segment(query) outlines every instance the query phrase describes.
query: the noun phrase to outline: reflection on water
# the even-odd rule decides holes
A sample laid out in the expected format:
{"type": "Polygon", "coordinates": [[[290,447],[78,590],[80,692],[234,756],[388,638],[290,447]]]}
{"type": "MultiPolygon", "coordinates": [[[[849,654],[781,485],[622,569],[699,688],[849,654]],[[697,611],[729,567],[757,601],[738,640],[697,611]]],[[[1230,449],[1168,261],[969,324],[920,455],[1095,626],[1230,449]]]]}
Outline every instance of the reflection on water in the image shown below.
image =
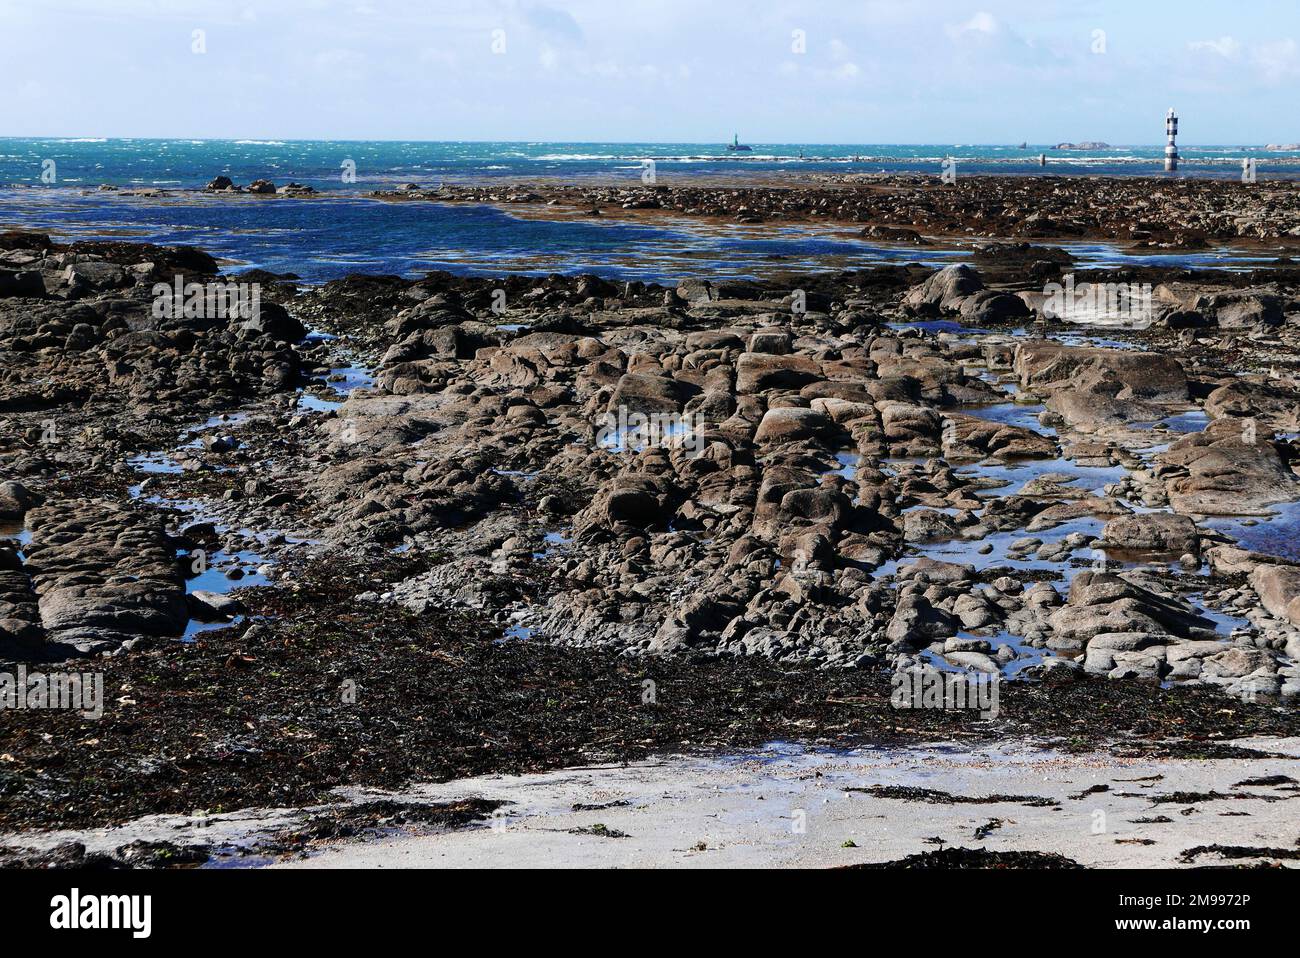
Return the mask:
{"type": "MultiPolygon", "coordinates": [[[[1043,664],[1043,660],[1056,656],[1053,652],[1045,648],[1036,647],[1023,639],[1004,630],[986,634],[958,631],[956,637],[961,639],[983,641],[989,644],[990,650],[987,655],[995,657],[1000,647],[1006,646],[1016,653],[1015,658],[999,667],[999,672],[1004,679],[1017,679],[1026,669],[1043,664]]],[[[940,653],[926,649],[917,654],[919,658],[940,672],[965,673],[976,670],[954,663],[940,653]]]]}
{"type": "Polygon", "coordinates": [[[1129,350],[1140,350],[1144,348],[1142,344],[1098,336],[1064,333],[1055,331],[1051,333],[1051,338],[1063,345],[1075,347],[1090,347],[1129,350]]]}
{"type": "Polygon", "coordinates": [[[32,542],[32,532],[24,528],[21,521],[0,520],[0,540],[6,539],[17,542],[19,546],[19,554],[22,555],[22,547],[32,542]]]}
{"type": "Polygon", "coordinates": [[[919,319],[911,322],[888,322],[885,327],[898,331],[902,331],[911,329],[924,331],[932,334],[949,333],[959,336],[990,335],[997,334],[997,331],[983,328],[965,325],[955,320],[945,319],[933,319],[925,320],[919,319]]]}
{"type": "Polygon", "coordinates": [[[1202,432],[1210,421],[1207,413],[1203,410],[1197,409],[1170,416],[1157,422],[1139,423],[1131,424],[1135,430],[1154,430],[1160,426],[1160,430],[1182,435],[1202,432]]]}
{"type": "Polygon", "coordinates": [[[153,452],[138,455],[127,459],[128,465],[140,472],[153,475],[178,474],[183,471],[182,467],[169,452],[153,452]]]}
{"type": "Polygon", "coordinates": [[[328,412],[338,410],[352,391],[359,389],[369,389],[375,386],[374,376],[367,367],[351,365],[331,369],[325,378],[324,384],[336,399],[300,390],[297,399],[297,407],[314,412],[328,412]]]}
{"type": "Polygon", "coordinates": [[[1276,254],[1263,253],[1247,254],[1231,249],[1221,249],[1206,251],[1169,251],[1163,252],[1127,251],[1115,245],[1103,243],[1063,243],[1058,245],[1075,256],[1076,260],[1095,268],[1107,268],[1125,266],[1142,266],[1176,268],[1219,269],[1242,271],[1253,269],[1276,260],[1276,254]]]}
{"type": "Polygon", "coordinates": [[[961,414],[984,420],[1027,429],[1038,434],[1053,437],[1057,436],[1056,429],[1042,425],[1038,417],[1046,410],[1043,405],[1038,404],[1009,402],[990,405],[957,407],[954,411],[961,414]]]}
{"type": "Polygon", "coordinates": [[[1271,516],[1251,518],[1229,517],[1213,517],[1205,521],[1204,525],[1234,538],[1239,547],[1250,551],[1290,560],[1300,561],[1300,503],[1285,503],[1268,507],[1271,516]]]}
{"type": "Polygon", "coordinates": [[[611,217],[607,220],[524,218],[487,205],[416,202],[393,203],[354,197],[304,201],[261,201],[247,197],[233,199],[187,194],[158,199],[56,190],[0,190],[0,224],[50,232],[71,239],[121,239],[125,230],[134,240],[170,245],[195,245],[236,266],[297,274],[306,284],[320,283],[354,273],[416,274],[438,269],[464,275],[595,273],[612,279],[672,282],[683,276],[759,278],[780,272],[858,268],[875,264],[919,262],[937,267],[966,258],[957,250],[898,248],[877,244],[822,226],[768,228],[763,230],[680,221],[654,225],[611,217]]]}
{"type": "Polygon", "coordinates": [[[519,625],[515,625],[506,628],[500,638],[494,640],[494,644],[504,644],[513,641],[527,641],[532,639],[536,634],[536,629],[530,627],[519,625]]]}
{"type": "MultiPolygon", "coordinates": [[[[270,585],[270,579],[256,570],[266,563],[262,556],[250,551],[237,551],[230,554],[224,550],[217,550],[208,557],[208,565],[204,572],[186,582],[186,593],[202,591],[228,596],[237,589],[270,585]]],[[[200,634],[240,624],[244,616],[236,616],[232,621],[207,623],[191,619],[181,638],[185,641],[192,641],[200,634]]]]}
{"type": "Polygon", "coordinates": [[[835,459],[841,468],[831,471],[826,475],[838,475],[850,482],[855,481],[857,470],[861,461],[861,457],[857,452],[843,451],[836,454],[835,459]]]}
{"type": "Polygon", "coordinates": [[[1059,481],[1082,498],[1084,494],[1101,496],[1106,485],[1118,482],[1128,474],[1123,466],[1095,467],[1081,467],[1066,458],[1058,459],[997,461],[956,470],[955,474],[962,478],[980,478],[998,481],[999,487],[978,490],[976,494],[982,498],[993,498],[1020,493],[1028,483],[1046,476],[1059,477],[1059,481]]]}
{"type": "MultiPolygon", "coordinates": [[[[844,228],[816,224],[751,227],[735,224],[717,225],[681,218],[653,224],[610,217],[602,220],[518,216],[490,205],[388,202],[353,195],[307,200],[218,197],[191,192],[149,197],[61,189],[0,189],[0,224],[39,230],[74,239],[131,239],[168,245],[195,245],[230,263],[299,275],[304,283],[318,283],[353,273],[392,273],[408,275],[435,269],[480,276],[512,272],[536,275],[594,273],[615,279],[674,282],[683,276],[760,278],[781,272],[855,269],[873,265],[913,263],[936,267],[970,260],[970,250],[884,245],[860,238],[844,228]]],[[[1220,268],[1251,268],[1259,258],[1218,253],[1128,254],[1105,243],[1070,246],[1082,267],[1131,263],[1220,268]]],[[[935,331],[966,331],[958,324],[943,320],[928,324],[935,331]]]]}
{"type": "MultiPolygon", "coordinates": [[[[976,540],[952,540],[909,547],[907,556],[885,562],[874,573],[876,578],[895,575],[901,567],[910,565],[922,557],[945,562],[972,566],[978,572],[996,568],[1054,574],[1049,579],[1059,572],[1068,584],[1080,568],[1067,561],[1032,558],[1038,547],[1029,551],[1027,558],[1016,558],[1024,553],[1012,546],[1025,539],[1040,539],[1044,544],[1055,545],[1070,535],[1077,534],[1095,537],[1099,535],[1104,522],[1100,519],[1088,517],[1061,524],[1046,533],[1031,535],[1022,530],[996,532],[976,540]]],[[[1070,558],[1092,559],[1092,549],[1084,546],[1070,551],[1070,558]]]]}
{"type": "Polygon", "coordinates": [[[1249,630],[1251,626],[1249,620],[1242,616],[1233,615],[1227,612],[1212,609],[1206,605],[1205,598],[1201,593],[1187,596],[1189,602],[1196,613],[1213,622],[1217,633],[1225,638],[1229,637],[1236,629],[1249,630]]]}

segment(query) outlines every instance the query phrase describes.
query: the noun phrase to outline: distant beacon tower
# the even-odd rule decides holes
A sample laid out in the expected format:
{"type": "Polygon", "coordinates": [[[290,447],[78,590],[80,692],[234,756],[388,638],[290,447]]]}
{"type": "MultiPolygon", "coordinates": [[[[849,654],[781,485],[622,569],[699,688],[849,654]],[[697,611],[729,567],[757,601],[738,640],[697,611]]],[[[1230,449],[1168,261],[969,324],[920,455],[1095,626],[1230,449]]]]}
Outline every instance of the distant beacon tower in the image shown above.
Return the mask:
{"type": "Polygon", "coordinates": [[[1167,136],[1167,145],[1165,151],[1165,170],[1172,172],[1178,169],[1179,156],[1176,144],[1176,138],[1178,131],[1178,118],[1172,106],[1168,112],[1166,120],[1167,136]]]}

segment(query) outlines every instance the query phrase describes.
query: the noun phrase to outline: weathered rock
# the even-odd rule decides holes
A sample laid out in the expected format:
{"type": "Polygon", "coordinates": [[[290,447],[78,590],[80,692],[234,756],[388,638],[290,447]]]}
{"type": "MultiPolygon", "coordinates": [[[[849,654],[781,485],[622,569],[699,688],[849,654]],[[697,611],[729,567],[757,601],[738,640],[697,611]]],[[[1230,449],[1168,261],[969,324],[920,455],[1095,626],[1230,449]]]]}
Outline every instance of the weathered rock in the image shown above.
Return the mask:
{"type": "Polygon", "coordinates": [[[1261,290],[1235,290],[1212,294],[1198,299],[1193,305],[1193,309],[1214,319],[1219,328],[1229,329],[1276,326],[1283,322],[1283,299],[1275,293],[1261,290]]]}
{"type": "MultiPolygon", "coordinates": [[[[959,459],[981,459],[991,456],[1014,458],[1045,458],[1057,455],[1056,443],[1048,437],[1029,429],[963,415],[944,414],[942,438],[945,457],[959,459]]],[[[891,425],[898,421],[891,418],[891,425]]]]}
{"type": "Polygon", "coordinates": [[[1259,597],[1261,604],[1272,615],[1300,628],[1300,567],[1268,564],[1258,565],[1250,575],[1250,584],[1259,597]]]}
{"type": "Polygon", "coordinates": [[[1083,433],[1093,434],[1111,431],[1125,432],[1133,423],[1154,421],[1166,415],[1168,411],[1154,404],[1123,396],[1125,389],[1119,381],[1108,376],[1100,379],[1082,378],[1079,384],[1056,389],[1046,402],[1047,408],[1062,417],[1071,428],[1083,433]]]}
{"type": "Polygon", "coordinates": [[[958,312],[969,324],[981,326],[1024,320],[1033,313],[1022,298],[1011,293],[991,290],[981,290],[961,300],[958,312]]]}
{"type": "Polygon", "coordinates": [[[820,363],[803,356],[782,356],[758,353],[744,353],[737,359],[737,392],[741,394],[751,394],[763,392],[770,389],[784,389],[797,390],[822,378],[820,363]]]}
{"type": "Polygon", "coordinates": [[[608,411],[615,412],[622,406],[631,412],[647,413],[664,412],[679,412],[689,399],[700,390],[695,386],[664,376],[634,373],[630,373],[621,377],[609,402],[608,411]]]}
{"type": "Polygon", "coordinates": [[[1199,534],[1194,521],[1188,516],[1164,513],[1139,513],[1119,517],[1108,522],[1102,531],[1101,539],[1094,544],[1094,548],[1181,555],[1189,553],[1196,555],[1199,551],[1199,534]]]}
{"type": "Polygon", "coordinates": [[[617,479],[604,498],[604,515],[610,524],[626,524],[641,527],[653,524],[665,518],[667,509],[665,500],[656,485],[651,481],[628,476],[617,479]]]}
{"type": "Polygon", "coordinates": [[[930,276],[924,283],[908,291],[902,302],[904,309],[920,315],[938,315],[943,312],[957,312],[966,298],[984,289],[984,285],[977,271],[963,263],[943,268],[930,276]]]}
{"type": "Polygon", "coordinates": [[[756,331],[750,338],[748,348],[750,352],[785,355],[791,353],[793,341],[790,331],[783,327],[768,327],[756,331]]]}
{"type": "Polygon", "coordinates": [[[242,602],[229,595],[203,590],[197,590],[188,594],[187,599],[191,618],[204,622],[220,622],[227,621],[244,612],[245,608],[242,602]]]}
{"type": "Polygon", "coordinates": [[[971,651],[955,651],[946,653],[944,657],[950,662],[955,665],[979,672],[995,674],[1001,672],[998,663],[991,657],[983,653],[971,651]]]}
{"type": "Polygon", "coordinates": [[[106,502],[79,500],[44,505],[28,513],[28,526],[34,531],[26,565],[39,601],[40,620],[50,640],[86,652],[110,649],[135,636],[178,636],[188,620],[188,608],[175,546],[165,532],[160,516],[137,513],[106,502]]]}
{"type": "Polygon", "coordinates": [[[1232,648],[1204,658],[1202,669],[1202,677],[1215,676],[1229,678],[1240,678],[1259,671],[1276,672],[1277,668],[1274,656],[1265,650],[1250,648],[1232,648]]]}
{"type": "Polygon", "coordinates": [[[1155,475],[1165,483],[1171,506],[1179,513],[1213,515],[1238,515],[1258,513],[1269,505],[1300,499],[1300,484],[1285,467],[1275,445],[1266,437],[1233,420],[1213,421],[1203,432],[1185,436],[1157,457],[1155,475]]]}
{"type": "Polygon", "coordinates": [[[0,269],[0,298],[16,297],[31,298],[42,298],[47,294],[41,272],[33,270],[18,270],[0,269]]]}
{"type": "Polygon", "coordinates": [[[897,608],[886,630],[886,637],[892,644],[903,649],[920,649],[936,640],[942,640],[955,635],[959,625],[954,618],[942,610],[935,607],[922,595],[911,595],[900,598],[897,608]]]}
{"type": "Polygon", "coordinates": [[[1196,614],[1177,600],[1156,593],[1121,575],[1112,573],[1082,572],[1074,578],[1066,604],[1051,615],[1049,622],[1055,634],[1063,638],[1087,641],[1098,635],[1109,633],[1142,633],[1154,635],[1171,635],[1181,638],[1213,638],[1216,634],[1214,622],[1196,614]]]}
{"type": "Polygon", "coordinates": [[[708,281],[697,279],[684,279],[677,286],[676,293],[679,298],[692,305],[707,303],[716,298],[711,285],[708,281]]]}
{"type": "Polygon", "coordinates": [[[953,563],[922,557],[913,562],[900,566],[898,573],[900,579],[934,583],[952,584],[976,579],[976,571],[974,565],[953,563]]]}
{"type": "Polygon", "coordinates": [[[944,513],[928,509],[917,509],[905,513],[903,535],[905,541],[911,543],[919,543],[951,540],[959,536],[961,528],[954,518],[944,513]]]}
{"type": "Polygon", "coordinates": [[[758,444],[771,444],[787,442],[804,442],[833,433],[835,428],[834,422],[822,413],[812,409],[796,408],[777,408],[768,410],[759,424],[754,440],[758,444]]]}
{"type": "Polygon", "coordinates": [[[1022,387],[1038,389],[1079,388],[1083,384],[1108,380],[1118,384],[1117,395],[1120,400],[1133,399],[1159,403],[1185,402],[1189,396],[1186,373],[1175,357],[1159,353],[1091,347],[1069,347],[1045,340],[1017,344],[1014,366],[1022,387]]]}
{"type": "Polygon", "coordinates": [[[26,512],[34,506],[39,505],[43,496],[30,490],[21,483],[14,481],[0,482],[0,520],[13,520],[22,519],[26,512]]]}

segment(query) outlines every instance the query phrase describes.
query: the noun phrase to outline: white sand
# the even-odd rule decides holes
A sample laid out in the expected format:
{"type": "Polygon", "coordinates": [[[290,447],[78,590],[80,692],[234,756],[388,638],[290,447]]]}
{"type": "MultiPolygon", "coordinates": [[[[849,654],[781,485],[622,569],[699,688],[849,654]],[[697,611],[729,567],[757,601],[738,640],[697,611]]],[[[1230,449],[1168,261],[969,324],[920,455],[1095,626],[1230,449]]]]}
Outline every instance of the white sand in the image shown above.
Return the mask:
{"type": "MultiPolygon", "coordinates": [[[[625,767],[581,769],[521,777],[489,776],[419,789],[419,796],[437,800],[483,797],[516,802],[493,826],[440,834],[337,845],[285,867],[715,867],[738,866],[819,867],[894,859],[936,847],[923,841],[935,835],[952,844],[993,849],[1051,851],[1097,867],[1176,867],[1182,850],[1207,843],[1294,848],[1300,833],[1300,796],[1272,788],[1232,789],[1241,779],[1281,773],[1300,779],[1296,759],[1208,761],[1119,760],[1100,755],[1068,756],[1015,745],[973,750],[955,746],[843,753],[770,752],[756,757],[731,760],[672,758],[625,767]],[[877,784],[914,785],[972,797],[1001,793],[1059,798],[1061,809],[1014,804],[945,805],[877,798],[844,789],[877,784]],[[1148,795],[1193,790],[1288,796],[1288,801],[1224,800],[1199,803],[1194,814],[1181,815],[1187,804],[1153,805],[1148,795]],[[600,823],[631,836],[617,839],[568,832],[600,823]],[[974,838],[974,829],[994,817],[1004,822],[982,842],[974,838]],[[572,805],[628,801],[628,806],[574,813],[572,805]],[[1074,801],[1066,796],[1106,783],[1112,791],[1074,801]],[[1172,823],[1135,825],[1130,820],[1164,815],[1172,823]],[[1117,844],[1131,838],[1153,838],[1154,845],[1117,844]],[[806,830],[795,830],[798,810],[806,812],[806,830]],[[1163,774],[1157,782],[1123,782],[1163,774]]],[[[1300,754],[1300,739],[1258,743],[1269,750],[1300,754]]]]}
{"type": "MultiPolygon", "coordinates": [[[[975,748],[950,743],[925,747],[831,752],[778,746],[744,756],[711,758],[673,756],[631,765],[582,768],[525,776],[486,776],[391,793],[346,789],[338,794],[353,801],[384,797],[438,802],[478,797],[513,802],[497,819],[456,831],[324,844],[307,859],[276,862],[273,867],[821,867],[895,859],[938,847],[925,841],[937,836],[950,845],[1055,852],[1095,867],[1181,867],[1177,856],[1188,847],[1215,844],[1295,848],[1300,834],[1300,794],[1268,787],[1232,788],[1242,779],[1281,774],[1300,779],[1297,757],[1202,761],[1117,759],[1103,754],[1068,755],[1021,743],[975,748]],[[1003,794],[1057,798],[1061,807],[1030,807],[1017,803],[945,805],[874,797],[846,789],[875,785],[913,785],[968,797],[1003,794]],[[1177,791],[1248,793],[1259,798],[1155,805],[1149,796],[1177,791]],[[625,839],[569,832],[599,824],[629,834],[625,839]],[[981,842],[973,831],[995,817],[1003,822],[981,842]],[[629,803],[599,810],[574,812],[573,804],[629,803]],[[1172,819],[1168,824],[1133,824],[1134,819],[1160,816],[1172,819]],[[1102,783],[1110,792],[1069,798],[1102,783]],[[1152,839],[1152,845],[1121,843],[1134,838],[1152,839]],[[1129,781],[1158,775],[1159,781],[1129,781]]],[[[244,844],[306,816],[312,809],[273,809],[200,816],[152,816],[117,828],[0,835],[0,843],[44,848],[73,839],[101,851],[138,839],[244,844]]],[[[1300,757],[1300,738],[1241,741],[1247,746],[1300,757]]],[[[234,864],[273,864],[251,858],[234,864]]]]}

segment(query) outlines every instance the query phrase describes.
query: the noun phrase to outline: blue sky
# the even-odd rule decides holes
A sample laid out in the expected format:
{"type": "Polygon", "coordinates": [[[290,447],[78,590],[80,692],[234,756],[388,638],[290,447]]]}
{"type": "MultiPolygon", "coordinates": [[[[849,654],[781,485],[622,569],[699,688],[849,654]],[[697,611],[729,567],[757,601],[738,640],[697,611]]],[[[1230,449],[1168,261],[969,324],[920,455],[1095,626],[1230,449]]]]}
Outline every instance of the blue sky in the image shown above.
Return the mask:
{"type": "Polygon", "coordinates": [[[1122,145],[1160,142],[1165,109],[1177,105],[1185,144],[1249,145],[1300,141],[1300,5],[1293,0],[1068,0],[838,0],[41,0],[0,0],[0,56],[6,88],[0,135],[719,142],[735,131],[754,143],[1001,143],[1099,139],[1122,145]],[[198,29],[206,52],[193,52],[198,29]]]}

